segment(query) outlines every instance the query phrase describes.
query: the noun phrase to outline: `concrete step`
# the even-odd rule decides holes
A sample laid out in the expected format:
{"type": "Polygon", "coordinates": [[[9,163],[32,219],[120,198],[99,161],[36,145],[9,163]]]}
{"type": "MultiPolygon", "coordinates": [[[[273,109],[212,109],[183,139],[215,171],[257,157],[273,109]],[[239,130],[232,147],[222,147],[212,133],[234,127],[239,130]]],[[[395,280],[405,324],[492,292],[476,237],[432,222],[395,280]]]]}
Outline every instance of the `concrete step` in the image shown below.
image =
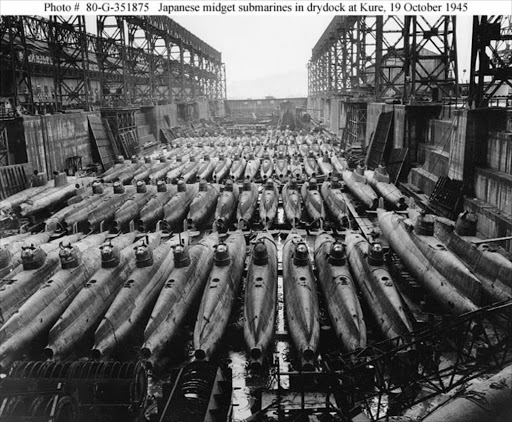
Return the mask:
{"type": "Polygon", "coordinates": [[[510,215],[512,208],[512,175],[496,170],[489,168],[475,168],[474,184],[475,194],[476,198],[486,202],[495,207],[501,212],[510,215]]]}
{"type": "Polygon", "coordinates": [[[492,169],[500,171],[512,175],[512,132],[490,132],[487,143],[487,165],[492,169]]]}
{"type": "Polygon", "coordinates": [[[421,143],[422,144],[418,144],[418,162],[423,163],[422,167],[428,171],[438,176],[444,176],[448,174],[449,166],[449,151],[445,151],[438,147],[433,145],[421,143]]]}
{"type": "Polygon", "coordinates": [[[411,169],[410,174],[409,172],[408,182],[419,188],[422,191],[428,196],[431,194],[439,178],[440,177],[432,173],[421,167],[411,169]]]}

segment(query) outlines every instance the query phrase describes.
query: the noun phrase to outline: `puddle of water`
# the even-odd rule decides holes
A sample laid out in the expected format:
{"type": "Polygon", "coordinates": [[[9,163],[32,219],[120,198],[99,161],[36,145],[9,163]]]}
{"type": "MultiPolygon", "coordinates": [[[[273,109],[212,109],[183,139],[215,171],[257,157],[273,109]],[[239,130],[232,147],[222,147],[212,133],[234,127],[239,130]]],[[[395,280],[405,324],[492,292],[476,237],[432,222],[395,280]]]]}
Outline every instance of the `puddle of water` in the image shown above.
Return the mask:
{"type": "Polygon", "coordinates": [[[278,224],[283,225],[281,224],[285,224],[285,216],[284,209],[281,205],[280,207],[279,205],[277,215],[277,219],[276,219],[278,224]]]}
{"type": "MultiPolygon", "coordinates": [[[[286,335],[286,328],[284,308],[284,298],[283,277],[278,275],[278,306],[276,318],[276,336],[280,337],[286,335]]],[[[275,341],[275,348],[273,361],[278,363],[276,370],[280,372],[290,372],[290,364],[287,359],[290,347],[288,341],[282,340],[275,341]]],[[[280,383],[281,389],[289,389],[290,387],[289,375],[280,376],[280,383]]],[[[278,253],[278,262],[282,263],[282,252],[283,242],[281,238],[277,237],[276,242],[278,253]]],[[[273,378],[274,382],[271,388],[275,391],[278,387],[278,378],[276,373],[273,378]]]]}

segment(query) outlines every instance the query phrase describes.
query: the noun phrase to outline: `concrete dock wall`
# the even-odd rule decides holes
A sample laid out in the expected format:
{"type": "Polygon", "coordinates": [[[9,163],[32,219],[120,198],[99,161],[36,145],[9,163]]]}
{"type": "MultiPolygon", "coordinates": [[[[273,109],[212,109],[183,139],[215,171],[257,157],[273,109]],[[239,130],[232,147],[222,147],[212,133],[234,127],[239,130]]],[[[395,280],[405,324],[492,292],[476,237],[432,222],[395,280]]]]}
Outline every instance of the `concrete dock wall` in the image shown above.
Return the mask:
{"type": "Polygon", "coordinates": [[[512,175],[502,173],[496,170],[485,168],[477,168],[475,171],[474,185],[475,193],[475,197],[484,201],[494,206],[502,213],[512,216],[512,175]]]}
{"type": "Polygon", "coordinates": [[[512,175],[512,132],[490,132],[487,143],[487,164],[490,168],[512,175]]]}
{"type": "MultiPolygon", "coordinates": [[[[478,231],[483,238],[491,238],[507,236],[512,235],[512,152],[511,113],[503,109],[463,110],[453,111],[451,120],[431,120],[428,125],[428,135],[425,143],[418,143],[418,161],[421,166],[412,169],[409,176],[409,182],[423,191],[426,195],[430,195],[439,177],[445,176],[465,182],[465,193],[464,208],[475,212],[478,216],[478,231]]],[[[512,242],[508,241],[502,245],[512,253],[512,242]]]]}
{"type": "Polygon", "coordinates": [[[66,162],[69,157],[78,156],[82,157],[82,165],[92,164],[92,152],[87,119],[88,115],[99,115],[99,113],[72,113],[70,114],[61,114],[24,117],[23,123],[28,162],[32,164],[33,168],[47,173],[49,180],[53,171],[62,171],[66,169],[66,162]]]}
{"type": "Polygon", "coordinates": [[[146,121],[150,128],[150,132],[154,135],[157,141],[164,142],[164,139],[161,138],[160,129],[165,128],[169,128],[167,121],[168,120],[170,124],[170,128],[178,125],[178,113],[176,104],[169,104],[167,105],[158,105],[147,109],[143,109],[144,113],[146,117],[146,121]]]}

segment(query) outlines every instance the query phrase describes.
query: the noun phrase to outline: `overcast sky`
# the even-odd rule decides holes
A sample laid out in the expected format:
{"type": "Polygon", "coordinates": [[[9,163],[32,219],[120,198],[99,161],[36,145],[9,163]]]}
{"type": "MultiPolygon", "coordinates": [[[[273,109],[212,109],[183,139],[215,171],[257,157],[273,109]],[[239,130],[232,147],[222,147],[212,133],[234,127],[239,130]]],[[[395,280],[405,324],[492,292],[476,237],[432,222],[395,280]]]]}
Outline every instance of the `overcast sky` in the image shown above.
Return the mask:
{"type": "MultiPolygon", "coordinates": [[[[227,77],[227,94],[229,99],[262,98],[268,95],[279,97],[307,96],[307,63],[311,56],[312,49],[333,18],[333,15],[308,16],[210,16],[203,15],[194,17],[186,16],[172,16],[174,20],[222,53],[223,61],[226,65],[227,77]]],[[[457,22],[458,28],[457,37],[459,56],[459,74],[462,78],[462,69],[469,69],[469,58],[471,43],[471,16],[459,16],[457,22]]]]}
{"type": "MultiPolygon", "coordinates": [[[[270,95],[277,97],[307,97],[307,63],[311,57],[312,49],[335,15],[303,16],[292,15],[288,16],[268,14],[264,16],[254,15],[243,16],[237,15],[232,16],[204,15],[194,16],[172,15],[173,19],[217,50],[221,52],[223,61],[226,65],[227,79],[227,96],[231,99],[260,98],[270,95]]],[[[471,43],[471,16],[457,16],[457,38],[459,57],[459,78],[468,81],[469,66],[471,43]],[[463,77],[463,68],[468,70],[463,77]]],[[[95,17],[86,17],[88,31],[96,33],[95,17]]]]}
{"type": "Polygon", "coordinates": [[[307,96],[307,63],[311,56],[311,51],[331,20],[332,16],[309,17],[291,16],[254,16],[201,16],[195,17],[173,16],[176,21],[222,53],[223,61],[226,65],[228,98],[262,98],[269,94],[276,97],[291,96],[307,96]]]}

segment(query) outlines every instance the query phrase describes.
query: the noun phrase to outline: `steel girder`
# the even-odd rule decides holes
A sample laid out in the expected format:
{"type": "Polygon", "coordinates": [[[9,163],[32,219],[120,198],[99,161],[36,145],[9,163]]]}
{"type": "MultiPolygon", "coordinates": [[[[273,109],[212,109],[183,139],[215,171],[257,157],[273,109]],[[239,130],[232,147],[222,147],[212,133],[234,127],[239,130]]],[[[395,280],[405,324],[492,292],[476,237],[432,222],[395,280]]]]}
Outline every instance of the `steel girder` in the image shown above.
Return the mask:
{"type": "Polygon", "coordinates": [[[512,320],[511,316],[512,300],[487,306],[473,312],[458,316],[447,316],[437,323],[431,324],[410,334],[369,346],[356,352],[344,355],[323,356],[323,361],[328,363],[330,370],[342,380],[339,384],[351,409],[358,405],[363,408],[372,421],[381,420],[429,399],[452,390],[483,374],[501,370],[512,362],[512,320]],[[364,385],[371,374],[371,389],[364,385]]]}
{"type": "Polygon", "coordinates": [[[49,20],[49,35],[48,42],[53,62],[54,78],[54,98],[56,110],[60,111],[64,108],[82,108],[89,111],[89,61],[84,16],[51,16],[49,20]]]}
{"type": "Polygon", "coordinates": [[[138,18],[134,19],[126,18],[128,40],[127,47],[127,54],[128,58],[127,63],[130,77],[128,85],[129,101],[132,104],[152,104],[154,99],[154,76],[156,72],[154,56],[155,40],[155,36],[150,29],[146,20],[138,18]]]}
{"type": "Polygon", "coordinates": [[[101,88],[100,99],[100,103],[102,107],[124,106],[128,105],[128,87],[130,75],[125,70],[129,69],[126,47],[126,34],[125,21],[122,17],[110,16],[97,16],[97,49],[96,53],[100,72],[100,84],[101,88]]]}
{"type": "Polygon", "coordinates": [[[473,38],[470,68],[469,104],[471,108],[479,108],[488,106],[489,100],[504,85],[512,86],[512,50],[510,45],[512,40],[512,21],[510,16],[473,16],[473,38]]]}
{"type": "Polygon", "coordinates": [[[1,48],[0,53],[0,59],[2,66],[6,65],[11,68],[12,76],[12,92],[7,93],[12,100],[14,108],[23,107],[30,113],[35,113],[34,96],[34,92],[32,87],[31,70],[28,59],[30,53],[27,47],[26,30],[27,19],[22,16],[1,16],[0,34],[3,38],[8,37],[8,49],[1,48]]]}
{"type": "Polygon", "coordinates": [[[92,103],[93,86],[87,83],[91,80],[99,80],[98,102],[102,107],[192,101],[202,96],[209,100],[221,100],[226,98],[225,66],[220,53],[168,17],[135,17],[97,16],[97,36],[85,32],[84,16],[42,18],[23,16],[22,17],[0,17],[0,36],[6,41],[0,53],[0,60],[3,71],[12,73],[15,82],[12,93],[2,93],[12,98],[15,106],[21,105],[34,114],[37,102],[55,103],[57,109],[74,108],[88,109],[92,103]],[[55,96],[40,91],[33,83],[31,76],[53,76],[55,96]]]}
{"type": "Polygon", "coordinates": [[[457,69],[455,31],[455,17],[447,16],[438,18],[434,21],[423,17],[381,16],[336,16],[313,49],[312,57],[308,65],[310,95],[327,97],[334,95],[351,96],[364,94],[371,99],[398,98],[404,101],[408,101],[420,95],[435,96],[439,93],[446,96],[453,95],[457,69]]]}
{"type": "Polygon", "coordinates": [[[175,98],[182,101],[191,100],[197,97],[205,97],[210,100],[217,99],[225,99],[225,87],[222,58],[220,53],[181,26],[171,19],[161,16],[149,16],[145,18],[154,30],[165,31],[170,47],[169,54],[172,61],[171,72],[175,75],[176,80],[172,87],[172,91],[175,98]]]}
{"type": "Polygon", "coordinates": [[[377,42],[377,48],[382,51],[382,56],[376,63],[376,76],[379,80],[379,89],[376,93],[377,99],[395,97],[404,99],[404,91],[403,87],[405,82],[406,69],[407,43],[409,39],[404,23],[404,17],[394,16],[387,16],[377,21],[377,41],[382,40],[382,46],[380,49],[377,42]]]}
{"type": "Polygon", "coordinates": [[[171,75],[169,49],[169,43],[164,34],[160,32],[156,32],[153,34],[152,59],[151,65],[153,73],[152,76],[152,95],[155,102],[159,104],[166,104],[172,102],[171,91],[172,82],[171,75]]]}
{"type": "Polygon", "coordinates": [[[424,93],[440,95],[447,97],[456,95],[458,82],[456,75],[458,74],[456,54],[456,20],[454,16],[442,16],[433,21],[427,19],[423,16],[405,17],[405,23],[409,37],[410,44],[408,49],[411,53],[406,55],[405,63],[407,99],[412,99],[420,96],[424,93]]]}

